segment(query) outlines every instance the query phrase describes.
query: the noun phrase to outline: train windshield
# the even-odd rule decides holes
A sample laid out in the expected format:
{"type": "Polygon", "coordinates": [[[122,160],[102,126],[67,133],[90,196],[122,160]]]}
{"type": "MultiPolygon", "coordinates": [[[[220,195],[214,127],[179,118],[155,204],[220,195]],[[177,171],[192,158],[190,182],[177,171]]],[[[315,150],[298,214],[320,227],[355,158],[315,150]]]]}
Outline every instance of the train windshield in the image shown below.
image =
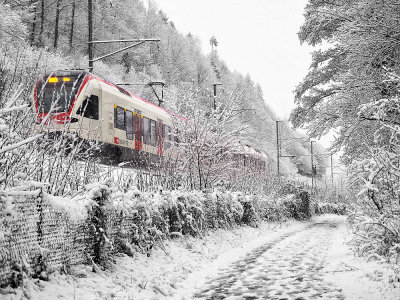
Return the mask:
{"type": "Polygon", "coordinates": [[[41,113],[46,113],[53,112],[57,113],[64,112],[68,112],[75,97],[84,78],[84,73],[79,75],[71,76],[56,76],[46,77],[39,82],[37,90],[38,112],[41,113]]]}

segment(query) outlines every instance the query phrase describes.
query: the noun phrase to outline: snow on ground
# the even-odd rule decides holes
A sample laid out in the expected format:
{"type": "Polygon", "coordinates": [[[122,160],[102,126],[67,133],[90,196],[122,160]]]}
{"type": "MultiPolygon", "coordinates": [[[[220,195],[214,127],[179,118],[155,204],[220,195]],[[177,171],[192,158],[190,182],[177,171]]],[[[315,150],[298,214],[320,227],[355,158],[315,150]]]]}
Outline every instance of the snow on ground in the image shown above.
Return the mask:
{"type": "Polygon", "coordinates": [[[341,289],[333,283],[323,279],[327,250],[331,245],[330,237],[336,229],[339,220],[331,217],[327,220],[318,219],[301,230],[285,234],[264,243],[230,265],[219,270],[217,274],[200,289],[196,291],[191,298],[208,299],[322,299],[344,299],[341,289]]]}
{"type": "MultiPolygon", "coordinates": [[[[123,255],[116,258],[116,264],[114,270],[106,271],[100,274],[91,272],[89,266],[74,267],[74,276],[58,274],[51,275],[50,281],[28,282],[29,289],[25,292],[32,300],[61,299],[87,300],[96,299],[161,299],[166,298],[179,299],[204,283],[206,277],[211,275],[221,266],[226,265],[234,261],[236,257],[241,255],[268,240],[289,232],[300,230],[305,227],[306,223],[292,221],[282,224],[262,223],[258,229],[245,226],[239,227],[232,230],[220,230],[211,231],[201,239],[185,237],[165,242],[168,256],[160,248],[154,251],[150,257],[140,254],[133,258],[123,255]]],[[[17,295],[0,295],[0,299],[21,299],[21,291],[17,289],[17,295]]]]}
{"type": "Polygon", "coordinates": [[[287,233],[276,239],[272,239],[255,248],[228,266],[221,268],[199,289],[195,290],[193,294],[186,299],[210,299],[378,299],[400,299],[400,286],[396,288],[390,281],[390,275],[394,276],[394,271],[384,264],[368,263],[362,258],[355,259],[351,251],[345,243],[351,237],[345,226],[345,217],[326,215],[314,219],[309,225],[301,230],[287,233]]]}
{"type": "MultiPolygon", "coordinates": [[[[344,217],[332,216],[314,218],[313,222],[297,222],[293,221],[282,224],[263,223],[259,228],[241,227],[230,230],[219,230],[211,231],[201,239],[186,237],[164,242],[167,254],[159,248],[149,257],[138,253],[134,259],[124,255],[117,257],[114,269],[99,274],[91,272],[91,267],[83,266],[74,268],[74,276],[69,275],[53,274],[50,281],[28,282],[25,294],[28,299],[72,299],[76,300],[107,299],[188,299],[196,298],[215,299],[257,299],[310,299],[314,298],[327,299],[400,299],[400,287],[396,288],[389,281],[389,276],[395,274],[386,265],[373,262],[366,263],[364,258],[355,258],[344,242],[350,238],[350,234],[346,229],[344,217]]],[[[0,299],[21,299],[21,290],[17,290],[17,295],[5,295],[0,292],[0,299]]]]}
{"type": "Polygon", "coordinates": [[[383,262],[372,261],[366,262],[366,257],[357,257],[351,252],[346,244],[351,238],[351,233],[346,226],[342,226],[332,235],[332,246],[328,251],[326,271],[325,279],[334,282],[341,287],[343,293],[347,299],[379,300],[388,299],[400,299],[400,284],[397,280],[396,275],[400,276],[399,270],[395,271],[394,268],[383,262]]]}

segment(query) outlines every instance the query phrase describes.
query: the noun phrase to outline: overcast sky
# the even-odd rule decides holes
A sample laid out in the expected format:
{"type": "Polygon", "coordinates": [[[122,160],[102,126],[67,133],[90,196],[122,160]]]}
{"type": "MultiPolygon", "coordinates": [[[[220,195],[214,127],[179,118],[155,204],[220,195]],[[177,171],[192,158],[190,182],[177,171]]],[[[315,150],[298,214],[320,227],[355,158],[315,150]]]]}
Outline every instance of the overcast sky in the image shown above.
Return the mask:
{"type": "Polygon", "coordinates": [[[204,54],[212,51],[208,40],[214,35],[219,43],[217,49],[220,56],[228,65],[231,70],[236,70],[244,74],[249,73],[253,80],[259,83],[263,89],[265,101],[281,119],[288,118],[291,110],[294,106],[293,99],[293,90],[306,74],[311,61],[311,48],[305,45],[301,46],[297,36],[300,26],[304,20],[303,13],[307,0],[156,0],[158,7],[164,11],[179,31],[185,34],[189,32],[199,37],[202,42],[204,54]]]}

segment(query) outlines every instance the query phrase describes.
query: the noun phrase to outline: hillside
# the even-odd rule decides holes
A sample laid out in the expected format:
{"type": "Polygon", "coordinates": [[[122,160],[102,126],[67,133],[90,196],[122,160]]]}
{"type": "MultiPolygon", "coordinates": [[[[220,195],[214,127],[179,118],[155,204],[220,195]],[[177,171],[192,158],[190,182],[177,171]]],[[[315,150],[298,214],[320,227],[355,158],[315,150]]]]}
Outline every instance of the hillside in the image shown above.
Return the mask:
{"type": "MultiPolygon", "coordinates": [[[[123,87],[144,98],[158,104],[157,97],[147,83],[153,81],[165,82],[163,106],[182,115],[190,117],[190,103],[200,104],[204,110],[211,110],[213,106],[213,84],[218,82],[216,102],[221,104],[234,101],[236,125],[245,127],[240,138],[244,143],[267,153],[270,158],[271,173],[276,173],[276,117],[267,104],[268,99],[264,99],[261,87],[251,79],[250,74],[244,75],[230,69],[219,55],[217,46],[210,48],[210,53],[202,53],[200,42],[195,34],[182,34],[176,30],[173,21],[151,1],[147,10],[141,0],[96,1],[93,7],[93,40],[139,39],[144,38],[159,38],[160,42],[147,42],[94,63],[94,72],[112,83],[134,83],[123,87]]],[[[1,33],[3,41],[0,46],[3,52],[2,69],[1,96],[8,97],[19,84],[23,84],[25,96],[30,93],[34,78],[46,71],[75,68],[86,69],[88,65],[87,50],[88,31],[87,10],[87,3],[73,0],[58,0],[54,2],[41,0],[37,1],[4,1],[0,13],[5,30],[1,33]]],[[[283,155],[298,155],[297,159],[281,158],[281,173],[293,175],[298,173],[309,175],[311,171],[309,164],[309,142],[307,138],[300,140],[298,135],[291,130],[287,124],[283,124],[281,129],[286,141],[281,143],[283,155]]],[[[99,57],[132,44],[124,43],[94,44],[94,57],[99,57]]],[[[325,158],[319,158],[317,165],[322,175],[326,167],[325,158]]],[[[159,86],[155,86],[156,93],[160,95],[161,91],[159,86]]]]}

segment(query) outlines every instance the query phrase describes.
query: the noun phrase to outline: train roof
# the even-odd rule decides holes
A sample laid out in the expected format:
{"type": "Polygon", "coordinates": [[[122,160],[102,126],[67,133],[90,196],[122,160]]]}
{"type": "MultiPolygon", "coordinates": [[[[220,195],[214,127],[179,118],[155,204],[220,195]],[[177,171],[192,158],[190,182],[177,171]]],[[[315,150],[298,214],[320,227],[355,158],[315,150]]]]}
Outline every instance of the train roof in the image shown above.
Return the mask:
{"type": "Polygon", "coordinates": [[[45,73],[43,76],[43,77],[54,76],[68,76],[85,75],[90,74],[90,73],[82,69],[75,69],[71,70],[58,70],[50,72],[45,73]]]}

